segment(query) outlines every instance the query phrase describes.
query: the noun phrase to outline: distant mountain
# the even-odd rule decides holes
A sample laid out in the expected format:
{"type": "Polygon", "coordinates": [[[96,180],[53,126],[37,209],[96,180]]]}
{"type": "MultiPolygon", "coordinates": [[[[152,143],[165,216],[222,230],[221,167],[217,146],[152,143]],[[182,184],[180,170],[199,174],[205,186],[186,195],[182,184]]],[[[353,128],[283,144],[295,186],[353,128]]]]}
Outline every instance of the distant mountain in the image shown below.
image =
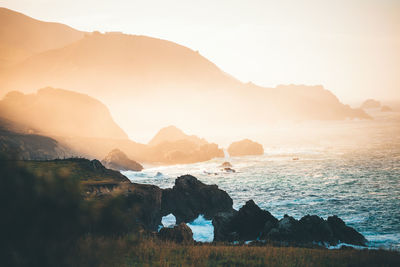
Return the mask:
{"type": "MultiPolygon", "coordinates": [[[[370,118],[365,112],[359,109],[355,109],[343,104],[329,91],[320,86],[291,85],[266,88],[249,83],[243,83],[225,73],[199,53],[188,48],[169,41],[143,36],[109,33],[103,34],[94,32],[66,46],[36,54],[0,73],[0,87],[5,91],[17,89],[27,92],[49,85],[81,92],[94,96],[106,104],[116,116],[116,120],[131,133],[138,131],[154,131],[161,124],[169,123],[199,131],[205,128],[214,128],[219,131],[241,127],[256,126],[279,120],[340,120],[348,118],[370,118]],[[134,115],[135,123],[130,123],[134,115]]],[[[9,27],[14,28],[14,24],[10,23],[9,27]]]]}
{"type": "Polygon", "coordinates": [[[225,73],[199,53],[188,48],[169,41],[149,37],[116,33],[84,33],[61,24],[42,22],[10,10],[0,8],[0,97],[6,96],[0,102],[0,115],[29,129],[35,129],[35,134],[48,136],[89,158],[104,158],[111,150],[118,148],[124,151],[130,159],[140,162],[182,163],[184,160],[194,162],[220,155],[221,151],[216,144],[210,144],[201,138],[186,135],[176,128],[164,129],[147,145],[137,143],[129,139],[126,134],[114,121],[107,108],[111,110],[116,120],[133,136],[137,133],[159,130],[159,125],[174,124],[196,132],[208,131],[228,134],[233,131],[263,126],[271,122],[283,120],[295,121],[310,120],[339,120],[347,118],[370,118],[362,109],[355,109],[343,104],[329,91],[320,86],[284,85],[273,88],[264,88],[251,83],[243,83],[225,73]],[[49,88],[41,90],[37,93],[25,95],[18,92],[6,93],[17,89],[25,93],[32,93],[49,85],[59,88],[66,88],[83,94],[49,88]]]}
{"type": "Polygon", "coordinates": [[[76,30],[68,26],[59,23],[45,22],[34,19],[20,13],[4,8],[0,8],[0,69],[9,66],[21,61],[34,54],[57,48],[59,48],[78,40],[84,36],[84,33],[76,30]]]}
{"type": "Polygon", "coordinates": [[[152,139],[148,144],[152,146],[158,145],[164,142],[175,142],[181,140],[187,140],[196,144],[201,145],[207,144],[207,141],[198,137],[194,135],[190,136],[186,134],[181,130],[174,126],[167,126],[169,127],[162,128],[152,139]]]}

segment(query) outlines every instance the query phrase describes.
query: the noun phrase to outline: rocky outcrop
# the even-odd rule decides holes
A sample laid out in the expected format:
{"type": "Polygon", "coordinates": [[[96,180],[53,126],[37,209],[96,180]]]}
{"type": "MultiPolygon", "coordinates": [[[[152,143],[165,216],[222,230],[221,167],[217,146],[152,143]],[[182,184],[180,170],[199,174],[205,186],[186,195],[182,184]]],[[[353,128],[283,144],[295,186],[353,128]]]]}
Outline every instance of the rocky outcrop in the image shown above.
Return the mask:
{"type": "Polygon", "coordinates": [[[162,240],[167,241],[171,241],[179,243],[187,244],[191,244],[194,242],[193,238],[193,234],[191,230],[185,223],[182,223],[172,228],[167,228],[165,227],[159,230],[158,237],[162,240]]]}
{"type": "Polygon", "coordinates": [[[53,138],[37,134],[33,130],[0,117],[0,159],[17,160],[49,160],[59,158],[71,157],[74,154],[71,149],[66,147],[53,138]]]}
{"type": "Polygon", "coordinates": [[[128,158],[125,153],[118,149],[113,149],[102,161],[103,165],[104,165],[108,168],[116,170],[131,171],[141,171],[143,168],[143,166],[135,161],[128,158]]]}
{"type": "Polygon", "coordinates": [[[127,204],[128,212],[132,213],[132,220],[142,225],[146,229],[156,231],[161,223],[161,205],[162,191],[159,187],[152,185],[137,184],[133,183],[124,190],[123,195],[127,204]]]}
{"type": "Polygon", "coordinates": [[[237,232],[232,229],[231,225],[231,221],[233,217],[237,214],[237,210],[230,210],[232,211],[225,212],[221,212],[215,215],[213,221],[212,219],[212,223],[214,228],[214,241],[227,241],[231,242],[239,239],[237,232]]]}
{"type": "Polygon", "coordinates": [[[278,223],[277,227],[273,228],[267,232],[264,232],[263,238],[268,240],[281,241],[297,244],[304,244],[316,242],[319,243],[326,243],[330,245],[335,245],[341,242],[350,244],[363,246],[367,241],[362,234],[359,233],[354,229],[346,225],[341,219],[336,216],[332,216],[325,220],[322,218],[315,215],[308,215],[303,217],[299,221],[290,216],[285,215],[278,223]]]}
{"type": "Polygon", "coordinates": [[[344,221],[339,218],[340,217],[335,216],[332,216],[328,217],[327,222],[329,226],[332,230],[334,239],[334,243],[336,243],[340,241],[345,243],[359,245],[364,245],[367,241],[363,235],[359,233],[353,228],[345,225],[344,221]]]}
{"type": "Polygon", "coordinates": [[[229,162],[224,162],[219,166],[222,168],[232,168],[233,167],[231,163],[229,162]]]}
{"type": "Polygon", "coordinates": [[[229,155],[234,156],[259,155],[263,155],[264,154],[264,150],[262,145],[258,143],[252,141],[248,139],[245,139],[240,141],[234,142],[228,147],[228,151],[229,155]]]}
{"type": "Polygon", "coordinates": [[[372,99],[368,99],[364,101],[361,106],[362,110],[363,109],[380,108],[381,107],[381,103],[379,101],[372,99]]]}
{"type": "Polygon", "coordinates": [[[203,145],[208,143],[205,139],[197,137],[198,136],[193,135],[189,135],[185,134],[182,130],[177,128],[177,127],[171,125],[167,127],[160,129],[158,133],[154,136],[148,144],[151,146],[154,146],[160,144],[164,142],[173,142],[181,140],[187,140],[191,142],[195,143],[199,145],[203,145]]]}
{"type": "Polygon", "coordinates": [[[169,126],[160,130],[156,135],[149,143],[145,156],[155,162],[170,164],[179,164],[200,162],[209,160],[213,158],[224,156],[223,150],[219,148],[217,144],[209,143],[205,140],[193,135],[187,135],[181,130],[173,126],[169,126]]]}
{"type": "Polygon", "coordinates": [[[308,215],[298,220],[290,216],[286,215],[279,221],[267,211],[262,210],[250,199],[238,212],[220,213],[216,215],[213,221],[214,231],[214,241],[242,241],[259,239],[294,245],[302,245],[314,243],[326,243],[334,246],[340,242],[357,245],[365,245],[367,241],[364,236],[345,224],[341,219],[336,216],[332,216],[325,220],[315,215],[308,215]]]}
{"type": "Polygon", "coordinates": [[[121,220],[123,224],[128,226],[127,228],[133,229],[138,226],[149,231],[157,231],[158,227],[161,223],[161,201],[162,191],[158,186],[132,183],[120,183],[113,187],[109,184],[99,184],[97,183],[86,186],[85,197],[92,200],[98,201],[99,203],[108,204],[108,210],[114,218],[108,218],[111,220],[121,220]]]}
{"type": "Polygon", "coordinates": [[[224,213],[218,214],[213,221],[214,231],[214,241],[224,241],[255,240],[260,236],[264,228],[267,223],[275,226],[277,222],[276,218],[272,216],[269,212],[261,209],[255,204],[253,200],[248,200],[244,206],[240,208],[238,212],[224,213]]]}
{"type": "Polygon", "coordinates": [[[172,189],[165,189],[162,193],[162,214],[165,215],[172,213],[176,218],[177,223],[184,222],[188,222],[192,221],[202,214],[208,219],[212,219],[219,212],[223,212],[232,211],[233,202],[230,196],[223,190],[219,189],[217,185],[207,185],[198,180],[194,177],[190,175],[179,176],[175,181],[175,184],[172,189]]]}

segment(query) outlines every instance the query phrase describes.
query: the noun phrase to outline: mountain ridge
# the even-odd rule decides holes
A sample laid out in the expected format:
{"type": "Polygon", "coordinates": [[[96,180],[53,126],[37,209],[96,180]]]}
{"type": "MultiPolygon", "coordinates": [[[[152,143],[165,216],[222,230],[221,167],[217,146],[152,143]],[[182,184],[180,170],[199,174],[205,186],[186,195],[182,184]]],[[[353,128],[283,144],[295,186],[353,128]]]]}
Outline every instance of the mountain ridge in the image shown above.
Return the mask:
{"type": "Polygon", "coordinates": [[[225,73],[212,62],[194,50],[170,41],[145,36],[116,33],[94,33],[85,33],[83,37],[62,47],[38,53],[11,67],[0,71],[0,94],[16,89],[27,92],[49,85],[59,88],[64,88],[94,96],[108,106],[118,123],[130,134],[141,132],[149,133],[159,129],[159,125],[172,124],[197,132],[210,127],[220,132],[225,129],[261,126],[267,123],[282,120],[296,121],[313,120],[343,120],[347,118],[371,119],[364,111],[342,104],[334,94],[321,86],[288,85],[271,88],[263,87],[250,83],[245,84],[225,73]],[[135,116],[135,123],[131,123],[132,116],[135,116]]]}

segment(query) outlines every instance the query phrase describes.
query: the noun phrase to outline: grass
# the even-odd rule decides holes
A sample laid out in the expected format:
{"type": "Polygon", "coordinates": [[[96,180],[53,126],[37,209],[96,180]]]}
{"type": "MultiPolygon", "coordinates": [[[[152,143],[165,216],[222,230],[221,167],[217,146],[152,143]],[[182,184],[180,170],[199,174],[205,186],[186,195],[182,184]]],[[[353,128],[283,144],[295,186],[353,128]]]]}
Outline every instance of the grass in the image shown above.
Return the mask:
{"type": "Polygon", "coordinates": [[[400,266],[400,253],[395,251],[371,250],[330,250],[318,248],[277,247],[270,245],[261,246],[239,245],[235,246],[223,243],[183,245],[159,240],[151,233],[140,231],[140,227],[131,223],[136,211],[131,202],[120,196],[111,196],[100,201],[88,201],[83,198],[80,186],[82,182],[94,181],[99,183],[120,178],[117,173],[94,170],[90,161],[79,159],[67,160],[4,162],[0,164],[0,187],[3,191],[0,195],[0,208],[4,215],[0,221],[0,266],[108,266],[276,266],[400,266]]]}
{"type": "Polygon", "coordinates": [[[93,169],[90,161],[86,159],[76,158],[70,158],[72,159],[54,160],[42,161],[36,160],[26,161],[22,160],[16,162],[19,166],[26,169],[35,175],[39,177],[48,176],[53,176],[68,177],[68,179],[75,179],[81,182],[82,185],[88,185],[92,184],[94,185],[111,184],[115,184],[124,181],[123,176],[118,172],[110,170],[102,171],[93,169]]]}
{"type": "Polygon", "coordinates": [[[395,251],[375,250],[356,250],[352,249],[332,250],[317,248],[304,248],[264,246],[249,246],[245,245],[237,246],[225,244],[206,244],[184,245],[168,242],[164,242],[151,238],[140,240],[129,235],[121,238],[85,237],[78,242],[74,256],[70,257],[73,261],[68,264],[75,266],[198,266],[400,266],[400,253],[395,251]]]}

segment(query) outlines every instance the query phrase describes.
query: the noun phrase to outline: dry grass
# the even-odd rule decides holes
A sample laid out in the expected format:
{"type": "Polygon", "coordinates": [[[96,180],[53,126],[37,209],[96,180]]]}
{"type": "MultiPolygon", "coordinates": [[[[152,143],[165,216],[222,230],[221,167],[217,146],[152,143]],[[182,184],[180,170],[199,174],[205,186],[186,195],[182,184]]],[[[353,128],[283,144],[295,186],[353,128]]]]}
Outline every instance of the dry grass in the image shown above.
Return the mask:
{"type": "Polygon", "coordinates": [[[132,235],[122,238],[97,238],[89,237],[82,239],[77,247],[78,253],[72,257],[74,266],[400,266],[400,254],[394,251],[372,250],[332,250],[312,248],[279,247],[267,246],[234,246],[223,244],[182,245],[150,239],[140,241],[132,235]]]}

